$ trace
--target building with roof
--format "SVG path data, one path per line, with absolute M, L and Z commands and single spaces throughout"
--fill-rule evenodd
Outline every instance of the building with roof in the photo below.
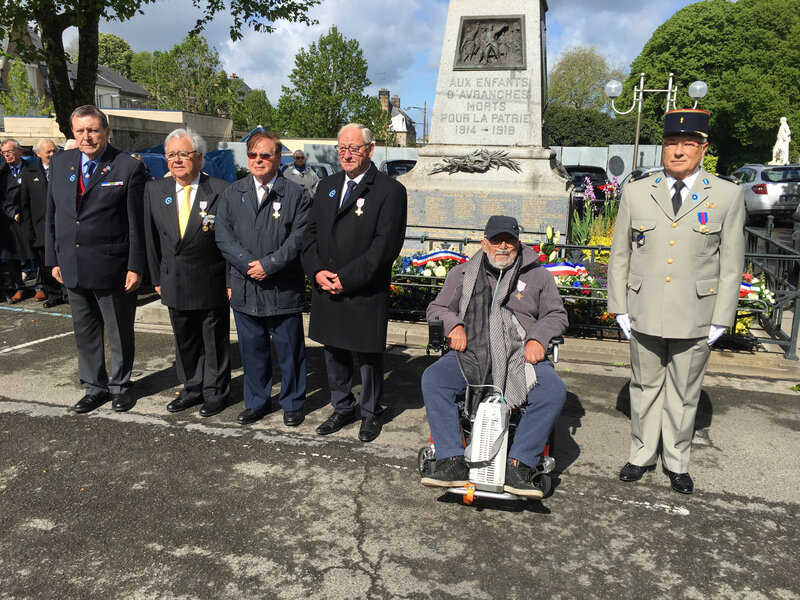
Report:
M 401 109 L 401 105 L 399 96 L 395 94 L 390 100 L 390 91 L 386 89 L 380 89 L 378 96 L 382 109 L 390 113 L 391 118 L 390 129 L 395 135 L 398 145 L 404 147 L 416 147 L 416 134 L 415 123 L 411 117 Z

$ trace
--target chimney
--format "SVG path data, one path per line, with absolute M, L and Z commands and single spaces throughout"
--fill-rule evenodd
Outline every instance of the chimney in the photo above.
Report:
M 386 89 L 380 89 L 379 92 L 378 97 L 381 108 L 388 113 L 390 111 L 389 104 L 389 91 Z
M 401 108 L 399 96 L 395 94 L 392 98 L 391 102 L 392 102 L 393 105 L 399 109 Z

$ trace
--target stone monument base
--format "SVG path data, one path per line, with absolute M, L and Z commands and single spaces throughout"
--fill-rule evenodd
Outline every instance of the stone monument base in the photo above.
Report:
M 413 237 L 422 235 L 455 239 L 480 238 L 487 219 L 493 215 L 500 214 L 516 217 L 522 229 L 522 240 L 530 243 L 543 239 L 547 225 L 566 234 L 569 208 L 569 180 L 560 176 L 556 169 L 555 152 L 548 148 L 527 146 L 487 146 L 483 147 L 434 144 L 421 149 L 417 163 L 413 170 L 397 179 L 408 189 L 408 219 L 407 236 Z M 476 151 L 484 153 L 476 157 L 477 163 L 468 168 L 482 169 L 481 158 L 492 154 L 511 166 L 491 166 L 484 172 L 442 171 L 430 173 L 453 164 L 448 159 L 473 155 Z M 434 240 L 421 245 L 418 241 L 408 240 L 405 251 L 430 250 L 449 245 L 438 243 Z M 475 249 L 456 244 L 462 251 Z

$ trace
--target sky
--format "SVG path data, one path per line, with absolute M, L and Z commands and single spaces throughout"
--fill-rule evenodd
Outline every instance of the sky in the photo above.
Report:
M 368 76 L 372 83 L 367 92 L 374 95 L 383 87 L 400 97 L 402 107 L 421 107 L 427 102 L 428 121 L 432 115 L 438 71 L 449 2 L 441 0 L 407 0 L 391 3 L 374 0 L 322 0 L 321 4 L 312 8 L 308 14 L 320 24 L 311 27 L 301 24 L 279 22 L 273 34 L 245 31 L 242 39 L 234 43 L 229 38 L 230 17 L 225 16 L 216 18 L 202 34 L 218 50 L 224 69 L 241 77 L 252 88 L 263 88 L 274 106 L 294 66 L 294 57 L 301 48 L 307 48 L 335 24 L 345 38 L 358 40 L 369 66 Z M 593 46 L 613 65 L 627 70 L 656 28 L 692 0 L 549 0 L 547 15 L 547 52 L 549 65 L 554 64 L 561 52 L 573 45 Z M 180 41 L 194 24 L 199 13 L 190 0 L 161 0 L 144 6 L 144 14 L 123 23 L 101 22 L 100 32 L 115 34 L 127 40 L 135 51 L 169 50 Z M 406 112 L 419 123 L 421 132 L 422 110 L 412 108 Z M 73 29 L 65 34 L 65 43 L 77 35 Z M 504 3 L 497 2 L 499 14 Z

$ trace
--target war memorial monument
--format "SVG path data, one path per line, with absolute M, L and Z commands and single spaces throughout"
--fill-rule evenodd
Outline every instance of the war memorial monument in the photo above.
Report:
M 543 109 L 546 97 L 545 1 L 513 0 L 503 3 L 474 0 L 452 0 L 449 6 L 428 146 L 421 147 L 416 167 L 398 180 L 407 187 L 409 196 L 408 236 L 427 235 L 448 238 L 477 237 L 492 214 L 504 214 L 516 217 L 524 231 L 526 241 L 539 239 L 548 225 L 565 233 L 567 226 L 570 182 L 556 171 L 555 152 L 543 145 Z

